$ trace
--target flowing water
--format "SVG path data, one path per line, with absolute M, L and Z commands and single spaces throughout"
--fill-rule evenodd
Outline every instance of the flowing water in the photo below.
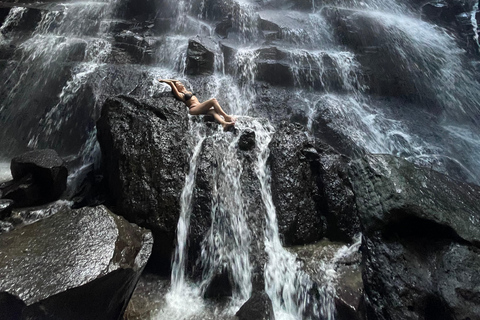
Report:
M 229 319 L 251 295 L 255 260 L 252 247 L 263 249 L 266 257 L 264 277 L 265 289 L 272 302 L 276 319 L 335 319 L 335 262 L 341 256 L 358 249 L 359 241 L 351 247 L 343 247 L 331 261 L 325 261 L 323 283 L 315 283 L 303 270 L 295 255 L 282 248 L 270 187 L 269 144 L 275 131 L 274 115 L 271 121 L 252 117 L 259 112 L 259 79 L 266 78 L 264 67 L 286 68 L 291 80 L 289 109 L 304 114 L 307 134 L 318 138 L 327 129 L 339 134 L 365 152 L 392 154 L 475 183 L 480 183 L 480 95 L 475 73 L 464 66 L 465 54 L 452 35 L 441 28 L 420 20 L 410 7 L 400 1 L 366 1 L 344 0 L 332 1 L 331 5 L 353 9 L 356 17 L 375 27 L 384 50 L 421 94 L 414 101 L 376 95 L 366 79 L 362 57 L 336 38 L 336 29 L 323 14 L 321 4 L 313 0 L 307 13 L 275 1 L 252 2 L 244 0 L 231 1 L 232 23 L 226 40 L 217 38 L 214 31 L 217 18 L 210 18 L 209 1 L 163 1 L 164 12 L 158 12 L 156 19 L 176 17 L 162 33 L 147 32 L 145 38 L 154 53 L 154 62 L 122 65 L 111 61 L 119 51 L 113 38 L 115 25 L 124 23 L 115 13 L 122 0 L 100 1 L 73 1 L 42 7 L 38 23 L 28 36 L 20 28 L 22 19 L 34 9 L 18 6 L 11 9 L 0 27 L 0 46 L 15 48 L 12 57 L 3 62 L 0 113 L 2 159 L 29 148 L 53 147 L 63 154 L 80 158 L 83 166 L 100 161 L 94 123 L 98 117 L 101 104 L 107 95 L 134 92 L 139 87 L 145 96 L 151 97 L 170 88 L 154 80 L 158 78 L 178 78 L 204 100 L 215 96 L 229 113 L 238 115 L 237 134 L 216 131 L 208 133 L 203 124 L 190 119 L 190 163 L 181 197 L 181 207 L 170 289 L 153 319 Z M 208 142 L 217 165 L 212 167 L 211 224 L 201 246 L 199 261 L 194 261 L 202 270 L 201 278 L 191 279 L 187 271 L 188 237 L 197 170 Z M 210 36 L 234 50 L 229 62 L 218 44 L 216 49 L 214 74 L 200 80 L 186 77 L 188 40 L 197 35 Z M 212 280 L 222 270 L 227 270 L 232 283 L 232 296 L 226 305 L 213 307 L 203 296 Z M 250 168 L 237 150 L 241 133 L 254 131 L 256 143 Z M 475 33 L 471 41 L 478 42 L 475 4 L 469 16 Z M 244 180 L 253 167 L 255 191 L 247 190 Z M 255 214 L 263 219 L 262 227 L 251 225 Z M 1 165 L 0 181 L 8 177 L 6 165 Z M 279 108 L 281 97 L 272 96 L 273 103 Z M 265 27 L 265 21 L 275 24 L 278 28 Z M 260 203 L 252 211 L 250 205 L 260 199 Z

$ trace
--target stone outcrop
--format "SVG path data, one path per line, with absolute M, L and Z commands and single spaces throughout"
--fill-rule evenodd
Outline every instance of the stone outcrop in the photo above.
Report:
M 478 202 L 480 195 L 480 187 L 453 180 L 434 171 L 419 168 L 401 159 L 385 155 L 371 155 L 352 163 L 351 175 L 363 233 L 363 278 L 365 286 L 365 303 L 368 319 L 478 319 L 480 308 L 479 295 L 479 280 L 476 273 L 480 265 L 480 256 L 478 252 L 480 235 L 480 208 Z
M 434 105 L 434 92 L 433 83 L 439 76 L 437 71 L 443 67 L 441 55 L 445 54 L 427 45 L 405 37 L 405 32 L 402 30 L 403 26 L 392 16 L 390 21 L 384 21 L 385 18 L 372 12 L 330 7 L 325 7 L 321 12 L 334 28 L 336 35 L 340 42 L 356 53 L 356 57 L 362 67 L 368 89 L 372 93 L 381 95 L 406 98 L 411 101 L 422 101 L 432 109 Z M 393 39 L 403 42 L 401 51 L 395 45 L 384 45 Z M 425 59 L 425 55 L 440 57 L 436 60 Z M 424 76 L 428 75 L 428 81 L 424 81 Z
M 236 317 L 240 320 L 247 320 L 251 319 L 262 320 L 275 320 L 272 303 L 268 295 L 264 292 L 254 292 L 250 298 L 239 310 L 236 314 Z
M 21 207 L 42 204 L 56 200 L 65 192 L 66 186 L 68 171 L 62 158 L 53 150 L 49 149 L 43 150 L 34 150 L 18 156 L 12 159 L 11 166 L 11 173 L 14 180 L 0 184 L 1 198 L 10 199 L 14 201 L 14 207 Z
M 335 314 L 335 319 L 342 320 L 353 320 L 364 319 L 363 312 L 363 283 L 362 278 L 361 255 L 359 251 L 359 243 L 355 243 L 348 247 L 339 243 L 335 243 L 327 241 L 321 241 L 310 245 L 298 246 L 288 248 L 288 250 L 296 255 L 298 260 L 302 265 L 302 269 L 310 278 L 315 284 L 314 288 L 318 291 L 316 295 L 322 295 L 324 303 L 332 298 L 336 309 Z
M 210 75 L 214 73 L 215 67 L 215 53 L 217 50 L 217 45 L 211 38 L 198 36 L 194 38 L 189 40 L 186 62 L 186 73 L 190 75 Z
M 104 206 L 74 210 L 65 210 L 40 221 L 0 235 L 0 305 L 2 315 L 8 314 L 10 319 L 120 319 L 132 294 L 141 273 L 150 255 L 152 244 L 151 233 L 127 222 L 126 220 L 113 214 Z
M 347 159 L 343 157 L 327 146 L 316 142 L 307 136 L 302 127 L 298 125 L 283 123 L 277 131 L 270 145 L 270 156 L 269 160 L 272 174 L 272 195 L 276 207 L 279 230 L 283 237 L 286 245 L 303 244 L 314 242 L 327 235 L 333 239 L 350 239 L 359 229 L 353 195 L 347 180 Z
M 98 138 L 102 152 L 102 158 L 109 195 L 116 212 L 129 220 L 152 231 L 155 241 L 152 257 L 156 260 L 155 267 L 166 272 L 170 269 L 172 251 L 174 247 L 175 232 L 180 211 L 180 196 L 188 166 L 187 158 L 189 151 L 185 133 L 188 131 L 187 113 L 184 106 L 171 97 L 154 100 L 139 100 L 126 96 L 107 99 L 103 107 L 101 116 L 97 124 Z
M 5 199 L 1 199 L 0 202 L 0 220 L 2 220 L 10 216 L 12 212 L 12 209 L 14 202 L 13 200 Z

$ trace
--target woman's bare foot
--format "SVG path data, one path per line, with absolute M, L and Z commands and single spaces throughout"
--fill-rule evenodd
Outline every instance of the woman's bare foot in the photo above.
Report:
M 235 123 L 236 119 L 236 117 L 227 115 L 225 116 L 224 117 L 225 121 L 228 122 Z
M 226 123 L 222 124 L 224 131 L 227 131 L 231 129 L 235 124 L 234 122 L 224 122 Z

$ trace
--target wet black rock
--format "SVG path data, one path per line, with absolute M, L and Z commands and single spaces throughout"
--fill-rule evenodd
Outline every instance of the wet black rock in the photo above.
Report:
M 439 77 L 438 70 L 442 68 L 445 60 L 441 58 L 443 53 L 432 47 L 426 46 L 419 48 L 417 43 L 411 39 L 405 38 L 405 33 L 401 25 L 397 25 L 384 21 L 384 17 L 381 17 L 373 12 L 329 7 L 322 8 L 322 13 L 334 28 L 336 35 L 340 42 L 355 52 L 356 56 L 362 67 L 362 72 L 370 92 L 376 94 L 395 97 L 401 97 L 410 101 L 422 101 L 426 107 L 435 108 L 435 101 L 430 98 L 435 96 L 432 90 L 432 82 Z M 395 46 L 385 45 L 397 37 L 402 43 L 402 51 Z M 436 57 L 426 62 L 425 55 Z M 421 80 L 428 76 L 428 81 Z
M 272 195 L 277 211 L 279 230 L 284 239 L 286 245 L 304 244 L 316 241 L 327 235 L 332 239 L 350 240 L 359 229 L 353 194 L 346 175 L 348 159 L 342 156 L 329 147 L 314 140 L 306 135 L 304 128 L 300 125 L 283 123 L 277 130 L 270 145 L 270 156 L 269 161 L 272 174 Z
M 223 269 L 222 271 L 215 275 L 205 290 L 204 295 L 205 298 L 216 299 L 232 296 L 232 283 L 227 270 Z
M 268 295 L 264 292 L 259 292 L 255 291 L 247 302 L 245 302 L 236 314 L 236 317 L 238 317 L 238 320 L 249 320 L 253 319 L 258 320 L 275 320 L 272 303 Z
M 270 144 L 270 155 L 269 162 L 272 174 L 272 196 L 275 204 L 280 234 L 282 234 L 285 245 L 290 245 L 310 243 L 320 239 L 325 235 L 326 222 L 322 216 L 320 205 L 321 199 L 321 191 L 318 184 L 319 176 L 318 168 L 314 168 L 313 164 L 303 151 L 310 149 L 314 150 L 313 141 L 308 138 L 301 126 L 284 123 L 282 127 L 277 130 Z
M 421 6 L 419 10 L 421 13 L 423 19 L 456 32 L 461 45 L 470 52 L 478 56 L 479 52 L 479 46 L 474 37 L 477 31 L 477 27 L 472 19 L 472 14 L 475 10 L 475 5 L 478 5 L 478 1 L 472 0 L 443 0 L 441 1 L 434 1 L 420 2 Z
M 169 272 L 176 228 L 180 212 L 180 196 L 185 180 L 185 175 L 188 170 L 188 155 L 189 151 L 186 135 L 188 128 L 188 118 L 183 105 L 172 97 L 161 97 L 155 100 L 140 100 L 127 96 L 106 99 L 101 116 L 97 124 L 98 138 L 102 153 L 104 171 L 111 204 L 115 208 L 115 212 L 138 224 L 151 230 L 155 239 L 152 260 L 153 266 L 160 272 Z
M 363 232 L 363 253 L 365 296 L 366 311 L 369 319 L 477 319 L 480 312 L 480 300 L 474 297 L 480 296 L 480 280 L 476 274 L 480 264 L 479 243 L 480 237 L 480 208 L 478 202 L 480 195 L 480 187 L 457 181 L 432 170 L 419 168 L 401 159 L 385 155 L 371 155 L 352 163 L 352 179 Z
M 219 265 L 212 266 L 198 265 L 198 259 L 201 253 L 208 256 L 218 254 L 216 245 L 203 247 L 203 252 L 201 245 L 215 240 L 208 238 L 211 233 L 219 232 L 227 234 L 234 234 L 240 231 L 230 228 L 238 228 L 239 223 L 248 225 L 249 231 L 243 230 L 246 240 L 235 238 L 242 243 L 237 243 L 230 248 L 235 251 L 238 246 L 248 246 L 250 262 L 254 270 L 252 278 L 253 287 L 264 287 L 263 280 L 263 270 L 266 260 L 263 242 L 265 226 L 265 209 L 260 192 L 260 184 L 255 171 L 255 150 L 240 150 L 238 144 L 241 137 L 231 133 L 227 133 L 228 137 L 222 137 L 225 133 L 211 131 L 203 142 L 197 162 L 197 171 L 192 202 L 192 208 L 189 237 L 188 272 L 196 278 L 200 276 L 206 267 L 216 270 L 221 270 L 223 261 L 218 261 Z M 245 200 L 224 201 L 224 197 L 231 197 L 231 192 L 242 195 Z M 227 239 L 225 245 L 230 247 L 232 239 Z M 247 221 L 236 220 L 245 215 Z M 227 269 L 226 272 L 231 275 L 235 271 Z
M 0 300 L 1 314 L 8 312 L 17 319 L 120 319 L 151 252 L 152 242 L 151 233 L 132 224 L 101 207 L 85 208 L 77 210 L 65 210 L 38 222 L 0 235 L 0 272 L 3 276 L 0 280 Z M 11 305 L 16 306 L 12 312 Z
M 13 204 L 14 206 L 14 202 L 13 200 L 5 199 L 0 199 L 0 220 L 2 220 L 10 216 L 12 212 Z
M 66 189 L 66 186 L 68 171 L 62 158 L 58 155 L 56 151 L 49 149 L 31 151 L 13 158 L 11 162 L 11 171 L 14 181 L 18 181 L 31 174 L 34 183 L 39 187 L 41 196 L 43 197 L 45 202 L 56 200 L 61 196 Z
M 232 14 L 229 14 L 229 15 L 216 25 L 215 30 L 216 33 L 223 38 L 227 38 L 228 37 L 228 33 L 231 29 L 233 27 Z
M 248 129 L 244 131 L 243 131 L 241 136 L 238 142 L 238 145 L 240 149 L 245 151 L 252 150 L 255 146 L 255 132 L 252 130 Z
M 347 249 L 345 244 L 322 241 L 309 245 L 291 247 L 287 249 L 296 255 L 298 261 L 301 263 L 302 269 L 310 278 L 314 283 L 315 296 L 322 297 L 320 301 L 331 301 L 333 298 L 336 309 L 335 319 L 342 320 L 353 320 L 364 319 L 363 310 L 363 285 L 362 276 L 361 255 L 359 251 L 359 243 L 356 243 Z
M 194 38 L 189 40 L 186 62 L 186 73 L 189 75 L 210 75 L 214 73 L 215 67 L 215 53 L 217 50 L 217 45 L 211 38 L 198 36 Z
M 144 36 L 138 34 L 127 30 L 125 30 L 115 35 L 115 41 L 113 44 L 113 49 L 115 53 L 112 57 L 113 62 L 126 64 L 131 63 L 151 64 L 154 60 L 153 54 L 154 50 L 151 44 L 146 40 Z
M 13 207 L 24 207 L 34 205 L 44 204 L 58 199 L 66 190 L 66 186 L 68 171 L 62 158 L 53 150 L 47 149 L 43 150 L 34 150 L 13 158 L 11 164 L 11 171 L 13 180 L 0 184 L 0 196 L 5 199 L 10 199 L 14 201 Z

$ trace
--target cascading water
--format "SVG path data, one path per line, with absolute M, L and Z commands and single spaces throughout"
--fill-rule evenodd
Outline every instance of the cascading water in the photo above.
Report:
M 449 174 L 452 162 L 469 182 L 480 183 L 480 133 L 477 128 L 480 99 L 476 75 L 463 66 L 464 55 L 452 35 L 429 23 L 419 20 L 410 7 L 398 0 L 380 1 L 333 0 L 332 4 L 347 10 L 372 30 L 377 30 L 382 43 L 358 54 L 355 47 L 339 42 L 336 32 L 342 31 L 327 18 L 318 1 L 312 1 L 309 14 L 303 8 L 274 1 L 257 2 L 233 1 L 229 4 L 233 17 L 225 39 L 220 39 L 214 32 L 219 13 L 209 7 L 212 1 L 162 1 L 160 10 L 143 27 L 130 24 L 115 16 L 115 8 L 126 0 L 59 3 L 39 9 L 40 18 L 34 31 L 27 38 L 16 26 L 32 8 L 12 7 L 0 28 L 0 46 L 15 46 L 15 51 L 2 72 L 0 116 L 3 124 L 0 156 L 8 158 L 14 153 L 28 148 L 55 147 L 64 155 L 73 154 L 82 158 L 83 164 L 98 162 L 94 124 L 102 101 L 108 95 L 141 91 L 141 95 L 151 97 L 168 89 L 155 78 L 179 78 L 203 100 L 215 96 L 227 111 L 239 116 L 236 135 L 219 131 L 207 134 L 203 123 L 190 121 L 191 154 L 189 168 L 181 198 L 181 215 L 178 222 L 176 249 L 172 267 L 171 287 L 164 306 L 152 317 L 159 319 L 201 319 L 209 305 L 202 296 L 214 277 L 222 270 L 227 270 L 233 284 L 232 297 L 228 307 L 214 315 L 229 318 L 252 293 L 253 268 L 251 250 L 256 232 L 261 234 L 266 257 L 265 272 L 265 289 L 271 299 L 277 319 L 335 319 L 335 285 L 330 272 L 336 258 L 325 264 L 326 275 L 321 287 L 306 275 L 295 255 L 282 248 L 270 186 L 270 175 L 267 162 L 275 112 L 287 119 L 281 94 L 260 97 L 274 106 L 265 112 L 272 122 L 249 117 L 259 113 L 258 93 L 264 84 L 273 78 L 288 88 L 292 98 L 286 103 L 290 109 L 305 116 L 308 133 L 311 137 L 322 136 L 325 131 L 332 130 L 365 152 L 393 154 Z M 189 223 L 198 162 L 206 141 L 212 142 L 212 150 L 217 166 L 212 168 L 211 226 L 202 243 L 198 264 L 203 272 L 200 279 L 190 279 L 186 270 Z M 402 100 L 402 96 L 382 97 L 368 81 L 364 58 L 377 50 L 384 50 L 399 68 L 398 75 L 410 80 L 405 86 L 417 92 L 419 97 Z M 255 133 L 254 167 L 265 221 L 264 230 L 252 230 L 250 213 L 247 207 L 253 200 L 241 182 L 247 169 L 237 151 L 240 135 L 249 130 Z M 229 58 L 218 44 L 213 73 L 201 79 L 186 77 L 188 41 L 196 35 L 212 37 L 234 51 Z M 120 49 L 114 38 L 123 28 L 145 33 L 143 38 L 154 52 L 154 59 L 146 63 L 128 60 L 124 65 L 113 59 Z M 474 39 L 477 43 L 476 5 L 470 14 L 475 33 Z M 269 70 L 282 70 L 282 76 L 271 75 Z M 277 78 L 288 77 L 292 80 L 286 84 Z M 159 33 L 156 23 L 166 23 Z M 122 44 L 130 48 L 139 45 Z M 317 289 L 315 297 L 309 293 Z M 358 243 L 351 249 L 358 250 Z

